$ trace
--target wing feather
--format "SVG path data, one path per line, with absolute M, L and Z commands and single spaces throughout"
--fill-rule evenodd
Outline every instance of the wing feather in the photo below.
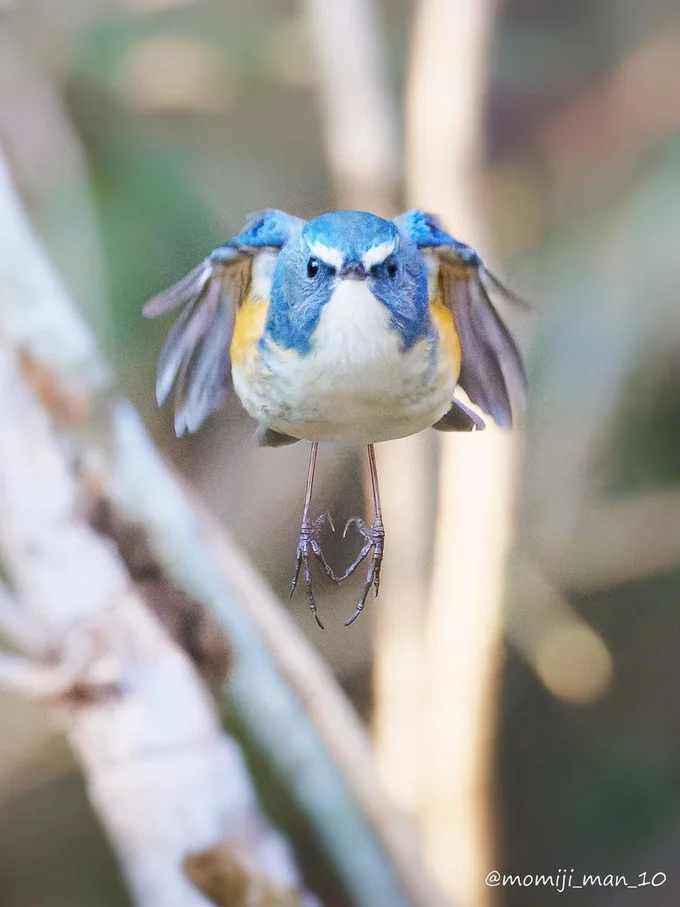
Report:
M 186 306 L 173 325 L 165 341 L 160 354 L 157 367 L 156 394 L 158 404 L 163 405 L 167 399 L 185 358 L 190 356 L 202 337 L 209 328 L 215 313 L 210 290 L 216 286 L 216 281 L 208 282 L 208 290 L 205 294 L 201 291 L 186 300 Z
M 262 248 L 280 249 L 294 230 L 303 222 L 280 211 L 270 210 L 254 215 L 239 234 L 216 250 L 206 259 L 172 287 L 149 300 L 143 308 L 145 317 L 156 317 L 184 306 L 168 335 L 161 352 L 157 369 L 156 394 L 159 405 L 164 403 L 175 385 L 175 430 L 177 435 L 196 431 L 209 415 L 221 406 L 227 395 L 231 370 L 230 349 L 237 310 L 249 291 L 253 256 Z
M 204 299 L 194 318 L 202 317 L 198 339 L 185 352 L 177 382 L 175 401 L 175 431 L 179 437 L 187 431 L 195 432 L 207 417 L 224 403 L 227 394 L 230 366 L 229 350 L 233 329 L 235 306 L 229 301 L 222 298 L 225 289 L 222 281 L 214 280 L 209 282 Z
M 440 256 L 440 276 L 444 301 L 451 310 L 461 346 L 461 367 L 459 383 L 470 399 L 504 428 L 511 428 L 516 416 L 526 409 L 526 375 L 523 357 L 510 332 L 498 313 L 475 268 L 469 265 L 462 270 L 457 262 L 450 266 L 445 256 Z
M 168 289 L 150 299 L 143 307 L 143 313 L 145 317 L 150 318 L 157 317 L 175 309 L 198 296 L 209 278 L 211 273 L 210 261 L 206 260 L 190 271 L 184 278 Z
M 510 428 L 527 406 L 527 380 L 523 356 L 492 300 L 491 293 L 496 294 L 510 303 L 526 307 L 526 303 L 504 286 L 502 282 L 489 271 L 481 258 L 474 250 L 447 234 L 434 216 L 417 209 L 406 213 L 396 220 L 397 224 L 418 247 L 436 256 L 439 264 L 439 285 L 444 303 L 451 311 L 461 347 L 461 364 L 459 384 L 471 401 L 494 419 L 501 427 Z

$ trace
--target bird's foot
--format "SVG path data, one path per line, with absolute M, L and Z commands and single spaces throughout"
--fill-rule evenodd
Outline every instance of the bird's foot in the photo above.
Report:
M 311 563 L 313 558 L 319 562 L 327 576 L 335 582 L 340 581 L 326 560 L 320 546 L 320 536 L 327 520 L 334 532 L 334 527 L 330 514 L 324 513 L 312 519 L 303 520 L 296 553 L 296 563 L 295 570 L 291 585 L 290 598 L 293 596 L 301 570 L 304 565 L 304 580 L 310 609 L 319 628 L 325 629 L 319 617 L 313 589 L 311 570 Z
M 349 526 L 355 524 L 359 532 L 365 540 L 364 545 L 352 564 L 347 568 L 343 575 L 337 578 L 339 582 L 349 577 L 371 553 L 371 558 L 361 596 L 353 614 L 345 623 L 345 627 L 353 623 L 364 608 L 370 590 L 374 586 L 376 598 L 379 592 L 380 572 L 383 558 L 385 533 L 381 519 L 376 519 L 372 526 L 367 526 L 363 520 L 358 518 L 353 518 L 346 524 L 343 536 L 347 533 Z

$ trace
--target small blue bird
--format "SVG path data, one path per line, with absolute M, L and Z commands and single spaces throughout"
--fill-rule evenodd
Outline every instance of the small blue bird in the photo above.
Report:
M 275 209 L 254 214 L 240 233 L 221 246 L 174 287 L 148 301 L 143 314 L 152 317 L 186 305 L 167 338 L 158 363 L 156 394 L 160 406 L 176 384 L 175 433 L 194 432 L 224 401 L 230 379 L 243 406 L 257 422 L 256 442 L 264 446 L 280 446 L 304 439 L 312 442 L 304 508 L 291 596 L 303 566 L 309 606 L 321 628 L 312 586 L 311 561 L 315 557 L 330 578 L 343 581 L 371 554 L 363 591 L 348 625 L 359 615 L 373 586 L 378 593 L 384 538 L 374 443 L 408 436 L 429 427 L 444 431 L 468 431 L 485 427 L 479 415 L 453 395 L 458 384 L 471 402 L 507 429 L 526 402 L 526 378 L 523 357 L 490 298 L 494 292 L 507 300 L 518 301 L 486 267 L 478 253 L 445 232 L 435 216 L 414 209 L 391 221 L 359 211 L 337 211 L 306 221 Z M 341 440 L 367 445 L 374 503 L 373 524 L 355 521 L 365 541 L 359 555 L 342 576 L 336 576 L 323 556 L 319 540 L 325 517 L 311 517 L 311 498 L 319 442 Z

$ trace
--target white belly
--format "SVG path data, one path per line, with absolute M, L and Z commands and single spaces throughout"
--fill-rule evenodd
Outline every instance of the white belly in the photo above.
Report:
M 234 371 L 234 386 L 245 408 L 257 419 L 279 432 L 314 441 L 345 440 L 370 443 L 407 436 L 432 425 L 450 408 L 457 376 L 450 361 L 435 355 L 436 333 L 420 341 L 406 352 L 402 352 L 400 337 L 391 324 L 388 309 L 374 297 L 364 281 L 342 280 L 323 310 L 312 339 L 312 351 L 305 356 L 270 345 L 247 373 Z

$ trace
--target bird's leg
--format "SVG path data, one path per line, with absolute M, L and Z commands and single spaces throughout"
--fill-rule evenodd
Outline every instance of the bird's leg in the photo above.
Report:
M 367 449 L 368 453 L 370 475 L 373 495 L 374 517 L 372 526 L 367 526 L 363 520 L 355 518 L 349 521 L 345 528 L 345 532 L 350 524 L 354 523 L 365 540 L 363 547 L 353 562 L 338 580 L 343 580 L 350 576 L 372 551 L 371 559 L 362 593 L 359 601 L 352 616 L 344 625 L 348 626 L 353 623 L 362 611 L 371 588 L 375 587 L 375 595 L 378 596 L 380 581 L 380 572 L 383 558 L 385 533 L 383 524 L 374 445 L 370 444 Z
M 318 442 L 313 442 L 311 448 L 305 499 L 302 521 L 296 555 L 296 566 L 291 585 L 290 598 L 293 596 L 302 566 L 304 565 L 304 579 L 310 609 L 319 627 L 325 629 L 318 615 L 316 603 L 313 592 L 311 569 L 311 562 L 312 556 L 318 560 L 327 576 L 334 581 L 338 579 L 327 562 L 320 547 L 320 535 L 327 518 L 332 525 L 329 514 L 323 514 L 314 518 L 310 518 L 310 509 L 314 476 L 318 451 Z

